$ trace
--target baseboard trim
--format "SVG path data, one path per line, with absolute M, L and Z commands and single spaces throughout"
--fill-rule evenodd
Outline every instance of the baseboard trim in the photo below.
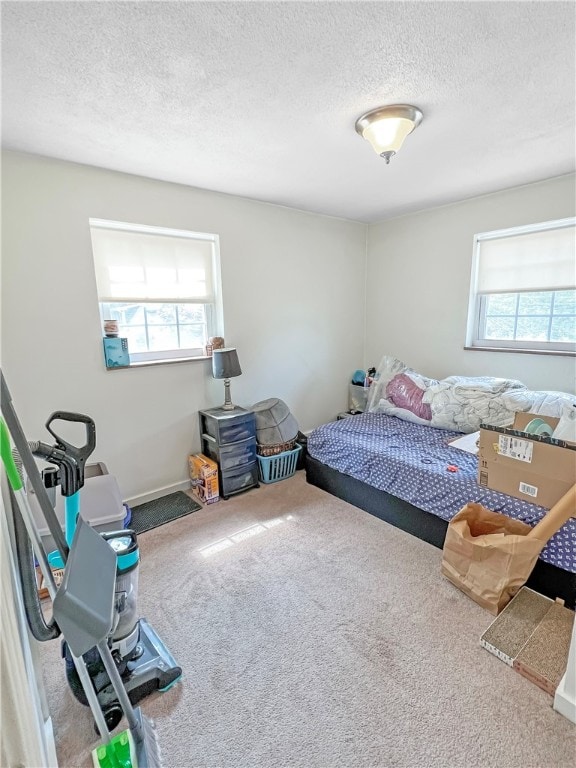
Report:
M 125 500 L 129 507 L 133 507 L 148 502 L 177 491 L 184 491 L 190 489 L 190 481 L 186 480 L 181 482 L 169 485 L 141 495 L 135 496 Z
M 58 768 L 58 760 L 55 743 L 52 719 L 53 718 L 49 717 L 44 721 L 44 742 L 46 747 L 47 759 L 47 768 Z
M 554 699 L 553 708 L 562 715 L 576 725 L 576 702 L 573 698 L 569 696 L 566 687 L 568 671 L 567 671 L 561 681 L 555 693 Z
M 568 656 L 566 671 L 559 684 L 556 690 L 554 698 L 553 708 L 573 723 L 576 724 L 576 621 L 572 628 L 572 634 L 571 643 Z

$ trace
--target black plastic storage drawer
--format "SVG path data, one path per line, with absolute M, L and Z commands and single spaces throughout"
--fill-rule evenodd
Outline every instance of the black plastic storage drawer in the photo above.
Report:
M 220 446 L 227 443 L 231 443 L 247 439 L 251 437 L 255 437 L 255 418 L 254 413 L 237 409 L 237 411 L 226 411 L 222 409 L 211 409 L 210 411 L 200 411 L 201 432 L 215 439 Z
M 203 445 L 204 451 L 207 455 L 218 463 L 222 472 L 238 468 L 255 462 L 257 457 L 256 450 L 256 439 L 251 437 L 241 441 L 218 446 L 216 439 L 204 433 L 203 438 Z
M 221 494 L 224 498 L 252 487 L 258 486 L 259 477 L 258 476 L 258 465 L 256 461 L 255 463 L 242 468 L 229 471 L 223 471 L 220 476 L 221 480 Z

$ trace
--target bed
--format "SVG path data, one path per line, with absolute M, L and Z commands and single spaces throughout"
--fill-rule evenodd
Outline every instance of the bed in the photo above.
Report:
M 477 485 L 477 457 L 450 445 L 449 441 L 462 435 L 458 432 L 410 422 L 384 413 L 368 412 L 320 426 L 309 435 L 307 443 L 306 474 L 308 482 L 442 549 L 448 522 L 466 502 L 475 501 L 488 508 L 533 525 L 547 512 L 544 508 Z M 574 608 L 576 603 L 576 519 L 572 518 L 546 545 L 527 584 L 531 588 L 554 599 L 562 598 L 568 607 Z

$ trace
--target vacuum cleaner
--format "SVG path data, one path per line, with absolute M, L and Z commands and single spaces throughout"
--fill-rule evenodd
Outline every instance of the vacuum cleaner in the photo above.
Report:
M 139 549 L 136 535 L 132 529 L 99 534 L 79 517 L 79 494 L 84 482 L 84 463 L 95 448 L 95 424 L 88 416 L 62 411 L 53 413 L 45 426 L 56 441 L 53 446 L 40 442 L 27 442 L 13 407 L 4 377 L 1 373 L 0 404 L 6 426 L 2 421 L 2 458 L 10 481 L 16 550 L 27 619 L 33 636 L 42 642 L 63 635 L 62 654 L 65 659 L 68 684 L 78 701 L 91 707 L 97 732 L 105 739 L 125 714 L 131 729 L 123 735 L 122 744 L 134 733 L 137 744 L 143 747 L 143 719 L 131 707 L 153 691 L 167 691 L 181 678 L 182 670 L 148 622 L 137 616 Z M 21 483 L 22 467 L 26 472 L 56 545 L 55 552 L 45 553 Z M 84 424 L 87 442 L 81 447 L 74 446 L 55 433 L 52 424 L 58 420 Z M 46 622 L 37 591 L 35 559 L 41 567 L 53 604 L 53 618 Z M 65 535 L 54 512 L 47 490 L 59 486 L 65 498 Z M 65 576 L 59 589 L 54 583 L 53 568 L 63 568 Z M 34 456 L 55 465 L 39 473 Z M 16 446 L 14 456 L 7 456 L 8 433 Z M 104 562 L 112 562 L 113 576 L 105 573 Z M 153 763 L 142 753 L 139 765 Z M 112 592 L 108 597 L 106 585 L 111 578 Z M 16 469 L 8 470 L 13 457 Z M 88 577 L 91 563 L 94 577 Z M 96 616 L 102 618 L 92 627 Z

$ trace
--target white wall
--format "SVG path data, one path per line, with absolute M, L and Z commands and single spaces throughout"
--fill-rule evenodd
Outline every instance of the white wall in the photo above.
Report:
M 232 381 L 233 401 L 247 405 L 273 395 L 286 400 L 304 431 L 334 417 L 347 403 L 347 382 L 355 368 L 378 363 L 384 354 L 393 354 L 427 375 L 486 374 L 519 378 L 531 387 L 575 391 L 575 358 L 464 350 L 473 235 L 477 232 L 575 215 L 575 178 L 567 176 L 414 214 L 370 226 L 186 187 L 20 153 L 5 152 L 2 167 L 2 367 L 28 439 L 50 439 L 43 426 L 54 409 L 74 410 L 89 414 L 97 425 L 97 448 L 92 459 L 105 461 L 119 480 L 124 497 L 130 499 L 187 480 L 186 456 L 200 447 L 197 411 L 223 402 L 223 384 L 212 379 L 208 360 L 109 372 L 105 370 L 88 224 L 89 216 L 220 234 L 226 343 L 237 346 L 244 375 Z
M 499 376 L 517 378 L 533 389 L 552 389 L 574 392 L 576 388 L 576 362 L 574 357 L 464 350 L 474 233 L 575 216 L 575 177 L 571 175 L 484 196 L 394 219 L 370 226 L 368 239 L 366 364 L 377 364 L 384 354 L 396 356 L 421 373 L 438 379 L 453 374 Z
M 237 346 L 244 375 L 231 381 L 233 401 L 247 405 L 274 395 L 286 401 L 304 431 L 332 418 L 346 406 L 348 377 L 363 363 L 366 228 L 363 224 L 310 214 L 239 198 L 25 154 L 5 152 L 2 167 L 2 367 L 27 439 L 52 440 L 43 426 L 51 413 L 59 409 L 88 413 L 97 423 L 97 448 L 91 460 L 105 460 L 127 499 L 187 480 L 187 454 L 200 449 L 197 411 L 223 402 L 223 383 L 212 379 L 209 360 L 106 372 L 103 360 L 100 323 L 88 225 L 90 217 L 216 233 L 220 235 L 226 344 Z

